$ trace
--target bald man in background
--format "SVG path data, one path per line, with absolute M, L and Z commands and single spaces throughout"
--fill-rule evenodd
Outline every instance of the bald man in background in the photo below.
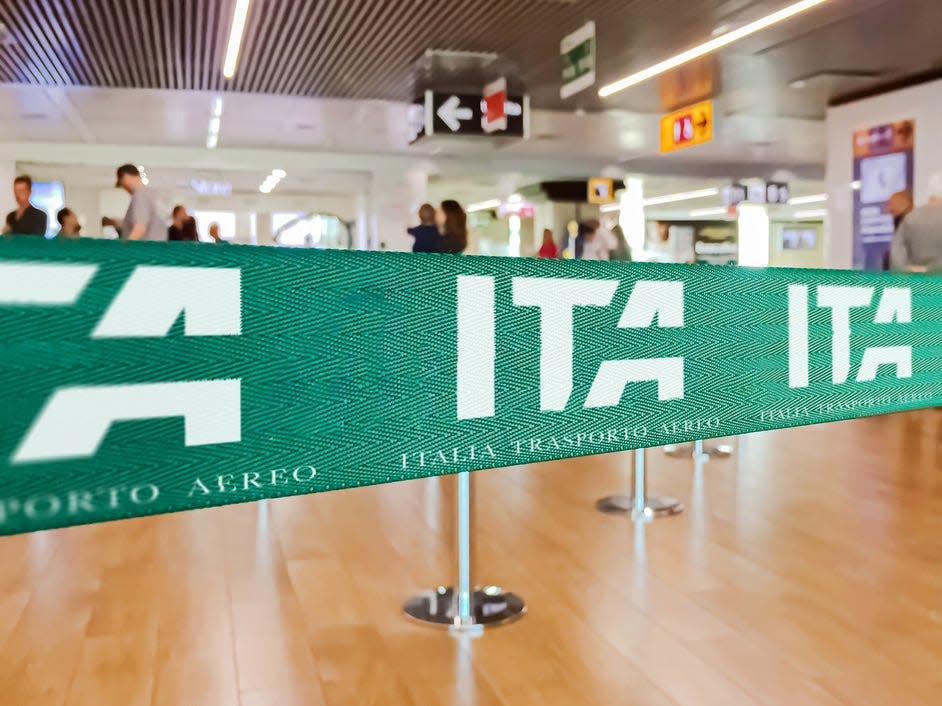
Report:
M 929 182 L 928 193 L 929 199 L 926 205 L 913 209 L 902 221 L 894 235 L 891 247 L 890 264 L 892 270 L 899 272 L 921 272 L 942 270 L 942 173 L 933 175 Z

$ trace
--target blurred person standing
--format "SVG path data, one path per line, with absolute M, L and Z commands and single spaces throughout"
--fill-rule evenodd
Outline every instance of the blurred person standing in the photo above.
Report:
M 27 175 L 20 175 L 13 180 L 13 193 L 17 208 L 9 213 L 6 218 L 3 233 L 17 235 L 45 236 L 48 223 L 48 218 L 46 213 L 32 205 L 30 201 L 32 189 L 32 179 Z
M 436 213 L 434 208 L 431 204 L 425 203 L 419 209 L 418 214 L 420 225 L 408 228 L 406 232 L 415 239 L 412 252 L 417 253 L 421 252 L 428 253 L 440 252 L 442 237 L 436 224 Z
M 913 210 L 914 206 L 912 196 L 909 191 L 900 191 L 893 194 L 887 202 L 887 212 L 894 217 L 894 229 L 898 229 L 905 217 Z
M 891 195 L 887 203 L 887 212 L 893 217 L 894 227 L 894 237 L 899 228 L 904 218 L 912 211 L 914 206 L 912 196 L 909 191 L 900 191 Z M 883 270 L 890 270 L 890 249 L 884 254 L 883 265 Z
M 907 271 L 914 272 L 937 271 L 942 269 L 942 173 L 937 173 L 931 177 L 928 190 L 929 199 L 926 205 L 915 208 L 902 219 L 894 235 L 891 247 L 890 263 L 892 271 Z
M 214 243 L 215 244 L 228 244 L 227 241 L 222 238 L 220 234 L 220 228 L 219 223 L 215 222 L 211 222 L 208 228 L 208 234 Z
M 174 207 L 172 214 L 172 222 L 168 230 L 168 241 L 191 241 L 195 242 L 199 240 L 195 218 L 188 214 L 184 205 L 181 204 Z
M 57 212 L 57 220 L 60 227 L 56 237 L 58 239 L 75 239 L 80 237 L 81 226 L 76 215 L 71 209 L 64 207 Z
M 467 226 L 467 217 L 465 212 L 458 202 L 453 200 L 446 200 L 441 202 L 441 229 L 442 237 L 439 251 L 443 253 L 458 254 L 464 252 L 468 245 Z
M 616 261 L 632 261 L 632 254 L 623 230 L 620 224 L 615 220 L 610 229 L 615 245 L 611 252 L 610 259 Z
M 156 192 L 143 183 L 138 167 L 131 164 L 124 164 L 116 170 L 116 187 L 122 188 L 131 195 L 131 201 L 123 220 L 107 217 L 102 219 L 102 225 L 110 225 L 116 228 L 123 239 L 136 240 L 167 241 L 168 237 L 167 223 L 164 215 L 166 212 L 159 202 Z
M 555 259 L 559 257 L 559 249 L 554 241 L 552 232 L 549 228 L 545 228 L 543 232 L 543 239 L 542 244 L 538 252 L 538 257 L 544 259 Z
M 581 248 L 577 245 L 577 258 L 584 260 L 601 260 L 602 249 L 599 245 L 598 238 L 598 232 L 591 221 L 580 224 L 581 234 Z
M 596 233 L 595 241 L 598 254 L 597 259 L 607 261 L 611 259 L 613 251 L 615 251 L 619 244 L 615 235 L 609 227 L 607 223 L 601 222 L 595 218 L 590 223 Z

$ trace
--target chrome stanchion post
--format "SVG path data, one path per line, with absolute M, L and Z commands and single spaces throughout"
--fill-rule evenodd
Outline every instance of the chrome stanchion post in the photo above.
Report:
M 645 516 L 647 496 L 647 486 L 645 462 L 645 449 L 636 449 L 634 453 L 635 458 L 633 475 L 634 485 L 634 493 L 632 507 L 633 518 L 638 519 Z
M 656 517 L 677 514 L 683 511 L 684 505 L 677 499 L 670 497 L 648 497 L 647 492 L 646 463 L 647 449 L 639 449 L 634 452 L 633 496 L 620 495 L 608 496 L 597 501 L 596 506 L 599 511 L 607 513 L 623 513 L 630 512 L 635 520 L 646 521 Z
M 734 453 L 734 447 L 729 444 L 706 444 L 701 439 L 693 443 L 672 444 L 664 446 L 663 448 L 666 455 L 677 458 L 691 458 L 720 459 L 727 458 Z
M 458 570 L 457 603 L 457 612 L 452 628 L 468 630 L 474 623 L 471 612 L 470 546 L 470 475 L 467 471 L 457 475 L 457 516 Z M 477 628 L 484 629 L 479 624 Z
M 523 599 L 513 593 L 505 592 L 499 587 L 491 585 L 475 590 L 472 585 L 471 574 L 471 498 L 470 473 L 462 472 L 457 475 L 456 523 L 457 527 L 457 587 L 442 587 L 407 600 L 403 608 L 406 615 L 420 622 L 449 628 L 451 632 L 475 635 L 483 632 L 484 628 L 506 623 L 522 616 L 526 609 Z

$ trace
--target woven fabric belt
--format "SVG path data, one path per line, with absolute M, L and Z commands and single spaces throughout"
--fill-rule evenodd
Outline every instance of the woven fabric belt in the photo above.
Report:
M 942 278 L 835 271 L 581 262 L 101 241 L 52 242 L 17 237 L 0 243 L 0 534 L 12 533 L 603 453 L 942 405 Z

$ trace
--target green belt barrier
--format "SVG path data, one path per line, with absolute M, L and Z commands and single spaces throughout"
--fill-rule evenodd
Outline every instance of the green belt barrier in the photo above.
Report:
M 577 262 L 97 241 L 56 242 L 15 237 L 0 243 L 0 468 L 0 533 L 5 534 L 653 446 L 942 405 L 942 279 L 851 272 Z

